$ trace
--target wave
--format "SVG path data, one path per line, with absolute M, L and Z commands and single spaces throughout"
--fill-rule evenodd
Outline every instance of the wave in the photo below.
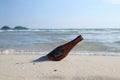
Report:
M 6 50 L 0 50 L 0 54 L 11 54 L 15 53 L 15 50 L 13 49 L 8 49 Z
M 63 44 L 67 42 L 68 41 L 59 41 L 59 42 L 43 43 L 35 43 L 31 45 L 22 46 L 24 45 L 22 45 L 18 47 L 15 47 L 11 49 L 11 48 L 0 50 L 0 54 L 20 54 L 18 55 L 24 54 L 28 55 L 35 54 L 33 55 L 38 54 L 43 54 L 45 55 L 51 51 L 58 46 Z M 105 44 L 101 42 L 85 41 L 83 41 L 79 43 L 72 49 L 73 50 L 69 53 L 74 54 L 78 54 L 85 53 L 85 56 L 87 52 L 89 56 L 90 55 L 103 55 L 103 53 L 103 52 L 107 54 L 104 54 L 105 55 L 110 55 L 112 54 L 108 54 L 112 52 L 112 53 L 116 53 L 111 55 L 115 55 L 116 55 L 120 53 L 120 49 L 119 48 L 117 49 L 118 48 L 113 48 L 113 46 L 110 46 Z M 100 54 L 97 54 L 98 53 Z
M 43 31 L 47 32 L 45 31 L 50 32 L 69 32 L 82 33 L 89 33 L 87 34 L 91 33 L 95 34 L 93 33 L 120 33 L 120 29 L 28 29 L 26 30 L 0 30 L 0 32 L 7 31 Z
M 116 41 L 113 43 L 117 43 L 120 44 L 120 41 Z
M 3 30 L 0 30 L 0 32 L 3 32 Z
M 6 49 L 8 50 L 3 50 L 1 51 L 0 49 L 0 55 L 46 55 L 51 51 L 42 51 L 44 52 L 40 51 L 36 51 L 24 50 L 18 50 L 10 49 Z M 94 51 L 73 51 L 73 50 L 68 54 L 72 55 L 76 54 L 74 55 L 88 56 L 120 56 L 120 53 L 118 52 L 106 52 L 100 51 L 102 52 Z
M 74 54 L 74 52 L 80 53 L 81 51 L 84 52 L 116 52 L 120 53 L 120 46 L 119 48 L 120 40 L 120 36 L 119 38 L 120 33 L 120 29 L 31 29 L 27 30 L 10 30 L 6 31 L 0 30 L 0 49 L 4 49 L 5 50 L 0 50 L 0 54 L 32 54 L 38 54 L 42 52 L 48 53 L 50 51 L 56 47 L 69 41 L 73 39 L 77 36 L 81 34 L 82 34 L 83 38 L 85 39 L 77 45 L 72 51 L 72 54 Z

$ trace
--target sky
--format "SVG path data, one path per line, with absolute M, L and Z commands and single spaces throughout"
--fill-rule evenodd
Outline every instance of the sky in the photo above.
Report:
M 12 27 L 19 26 L 23 26 L 31 28 L 120 28 L 120 0 L 0 0 L 0 27 L 4 26 L 5 25 Z

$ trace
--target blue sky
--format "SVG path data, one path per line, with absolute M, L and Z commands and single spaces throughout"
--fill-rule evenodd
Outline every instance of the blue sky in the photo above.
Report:
M 0 27 L 7 25 L 11 27 L 18 26 L 24 26 L 32 28 L 120 28 L 120 0 L 0 0 Z

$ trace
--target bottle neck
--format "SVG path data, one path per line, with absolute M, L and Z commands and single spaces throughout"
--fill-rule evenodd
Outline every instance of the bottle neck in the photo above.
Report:
M 74 46 L 79 42 L 84 39 L 82 37 L 81 35 L 79 36 L 73 40 L 63 45 L 69 45 Z

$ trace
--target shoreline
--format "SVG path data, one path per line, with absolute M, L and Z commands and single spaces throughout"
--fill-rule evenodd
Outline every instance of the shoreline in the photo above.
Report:
M 0 80 L 120 80 L 120 75 L 119 77 L 120 69 L 120 57 L 118 56 L 88 56 L 72 55 L 68 55 L 67 57 L 60 61 L 48 61 L 46 57 L 43 56 L 45 55 L 0 55 Z
M 111 52 L 107 51 L 109 52 L 105 51 L 104 52 L 102 51 L 74 51 L 74 47 L 73 49 L 69 54 L 69 55 L 73 55 L 86 56 L 120 56 L 120 52 Z M 46 55 L 51 51 L 53 50 L 45 51 L 28 51 L 30 50 L 26 51 L 22 50 L 21 51 L 17 51 L 13 49 L 8 49 L 4 50 L 0 50 L 0 55 Z

